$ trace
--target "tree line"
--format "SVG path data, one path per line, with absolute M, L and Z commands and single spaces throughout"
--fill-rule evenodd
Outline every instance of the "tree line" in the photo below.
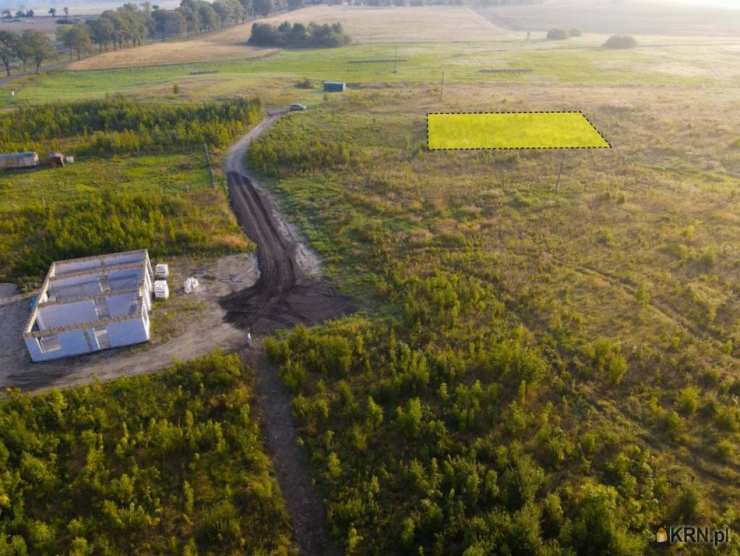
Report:
M 303 6 L 303 0 L 216 0 L 212 3 L 202 0 L 182 0 L 180 7 L 173 9 L 163 9 L 145 2 L 142 8 L 132 3 L 128 3 L 114 10 L 107 10 L 98 17 L 84 23 L 67 26 L 57 32 L 57 39 L 63 48 L 75 54 L 78 59 L 96 49 L 102 51 L 142 45 L 148 39 L 165 39 L 215 31 L 227 26 L 245 22 L 249 17 L 266 16 L 277 10 L 296 9 Z M 38 31 L 27 30 L 20 34 L 0 30 L 0 59 L 8 76 L 14 66 L 20 65 L 24 68 L 32 62 L 38 73 L 42 63 L 56 55 L 55 45 L 46 34 Z
M 17 63 L 21 63 L 24 68 L 32 64 L 38 72 L 42 63 L 53 56 L 55 52 L 54 46 L 46 34 L 32 30 L 25 30 L 20 35 L 8 31 L 0 30 L 0 59 L 7 75 L 11 74 L 12 67 Z

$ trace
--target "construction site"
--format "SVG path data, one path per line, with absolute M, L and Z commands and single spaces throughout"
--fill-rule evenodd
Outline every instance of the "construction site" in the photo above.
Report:
M 149 341 L 150 335 L 149 313 L 152 305 L 153 273 L 147 250 L 141 250 L 96 257 L 80 258 L 56 262 L 51 265 L 40 291 L 24 331 L 24 340 L 32 361 L 44 361 Z

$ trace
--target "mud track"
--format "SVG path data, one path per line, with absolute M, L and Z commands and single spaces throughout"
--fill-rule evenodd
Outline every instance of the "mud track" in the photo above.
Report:
M 318 277 L 318 260 L 278 212 L 268 192 L 261 189 L 244 164 L 248 145 L 285 113 L 271 114 L 230 149 L 225 165 L 231 205 L 239 223 L 248 237 L 256 244 L 260 277 L 253 286 L 223 297 L 221 303 L 226 312 L 225 320 L 241 328 L 249 330 L 257 336 L 253 345 L 241 351 L 243 360 L 255 370 L 256 403 L 266 442 L 277 478 L 291 518 L 294 537 L 302 556 L 331 556 L 340 554 L 329 536 L 323 502 L 313 483 L 311 465 L 306 450 L 299 446 L 297 430 L 292 415 L 292 398 L 280 379 L 277 369 L 269 363 L 262 346 L 261 336 L 298 324 L 315 324 L 351 312 L 352 308 L 347 298 L 338 294 L 328 282 Z
M 332 286 L 323 280 L 307 276 L 299 263 L 300 244 L 283 233 L 270 199 L 256 188 L 248 177 L 236 172 L 227 173 L 231 204 L 240 224 L 250 239 L 257 244 L 257 254 L 261 277 L 254 286 L 224 298 L 221 303 L 227 311 L 226 319 L 233 324 L 261 335 L 298 324 L 315 324 L 346 314 L 351 310 L 348 300 L 336 292 Z
M 269 116 L 244 137 L 230 150 L 226 163 L 227 180 L 231 205 L 239 223 L 247 235 L 257 246 L 257 254 L 260 271 L 260 277 L 254 286 L 225 297 L 221 303 L 227 312 L 226 320 L 239 327 L 260 335 L 299 324 L 316 324 L 351 312 L 352 308 L 347 298 L 338 294 L 328 282 L 308 273 L 306 267 L 306 254 L 310 252 L 281 217 L 268 193 L 260 188 L 244 164 L 246 152 L 248 145 L 286 113 L 280 112 Z

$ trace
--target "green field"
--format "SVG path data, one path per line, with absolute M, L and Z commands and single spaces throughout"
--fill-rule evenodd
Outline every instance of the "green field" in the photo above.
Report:
M 733 400 L 739 386 L 740 313 L 734 292 L 739 268 L 729 253 L 739 252 L 737 177 L 740 167 L 737 125 L 725 120 L 737 98 L 733 91 L 707 98 L 705 90 L 664 90 L 647 105 L 644 91 L 609 87 L 543 88 L 536 85 L 472 86 L 446 84 L 444 110 L 486 109 L 494 111 L 558 104 L 565 94 L 574 95 L 619 149 L 559 151 L 426 151 L 426 114 L 439 106 L 429 87 L 378 90 L 328 99 L 322 106 L 282 121 L 251 148 L 250 162 L 271 177 L 284 206 L 326 261 L 326 271 L 363 301 L 370 315 L 286 335 L 270 349 L 295 397 L 294 406 L 329 508 L 330 525 L 348 553 L 383 554 L 422 551 L 435 554 L 496 553 L 548 554 L 569 547 L 578 554 L 649 554 L 653 523 L 692 521 L 737 523 L 739 414 Z M 588 530 L 605 531 L 598 541 Z
M 211 177 L 203 146 L 205 141 L 211 142 L 214 158 L 235 134 L 248 128 L 252 116 L 246 117 L 249 101 L 239 101 L 224 109 L 222 105 L 179 106 L 169 111 L 161 105 L 137 105 L 118 98 L 95 103 L 54 106 L 19 112 L 17 118 L 7 114 L 0 122 L 0 147 L 4 150 L 32 149 L 42 154 L 55 150 L 75 155 L 76 161 L 58 169 L 43 167 L 31 171 L 3 172 L 0 176 L 0 255 L 0 278 L 29 288 L 39 283 L 51 261 L 117 251 L 146 248 L 155 256 L 183 254 L 216 255 L 247 250 L 251 245 L 241 232 L 230 209 L 222 186 Z M 136 130 L 119 129 L 122 120 L 132 123 Z M 224 112 L 237 113 L 242 116 L 223 116 Z M 61 130 L 59 121 L 67 122 Z M 221 176 L 217 166 L 213 171 Z
M 527 112 L 525 113 L 430 113 L 427 117 L 428 146 L 430 150 L 447 149 L 514 149 L 609 148 L 609 144 L 581 112 Z
M 740 529 L 740 409 L 740 301 L 738 297 L 740 238 L 740 59 L 733 41 L 708 37 L 641 37 L 636 50 L 605 51 L 602 35 L 586 35 L 558 43 L 512 36 L 483 43 L 358 44 L 342 49 L 284 51 L 265 59 L 116 70 L 61 72 L 26 79 L 14 100 L 4 95 L 0 107 L 121 94 L 174 107 L 194 101 L 259 95 L 269 107 L 302 100 L 310 109 L 285 116 L 249 148 L 248 161 L 322 259 L 322 271 L 338 289 L 351 295 L 359 314 L 308 329 L 300 327 L 265 340 L 267 354 L 292 396 L 293 412 L 327 516 L 329 530 L 341 553 L 352 555 L 582 555 L 636 556 L 653 553 L 657 525 L 691 523 Z M 200 157 L 191 153 L 131 153 L 81 158 L 79 166 L 0 178 L 0 233 L 14 266 L 1 259 L 11 279 L 27 276 L 16 264 L 36 246 L 66 245 L 66 218 L 82 217 L 74 238 L 106 236 L 136 221 L 153 234 L 166 219 L 151 208 L 161 206 L 181 218 L 160 244 L 164 247 L 215 246 L 196 231 L 207 221 L 226 238 L 240 237 L 221 192 L 208 186 Z M 581 109 L 615 148 L 559 150 L 428 150 L 427 113 L 557 111 Z M 281 534 L 284 515 L 274 492 L 244 476 L 208 490 L 208 469 L 195 464 L 214 512 L 203 509 L 201 522 L 168 529 L 173 549 L 148 544 L 152 552 L 181 552 L 192 533 L 201 552 L 219 553 L 211 539 L 241 542 L 269 510 L 276 527 L 252 538 L 273 539 L 274 552 L 289 550 Z M 176 432 L 189 422 L 183 408 L 194 403 L 193 415 L 231 428 L 245 379 L 201 372 L 190 380 L 186 374 L 171 384 L 169 414 L 151 414 L 170 423 L 146 430 Z M 113 385 L 89 419 L 109 447 L 119 440 Z M 6 477 L 26 476 L 25 483 L 63 493 L 63 485 L 34 474 L 17 458 L 8 460 Z M 226 478 L 247 449 L 234 434 L 220 452 Z M 168 517 L 188 498 L 172 484 L 157 485 Z M 33 522 L 62 523 L 62 516 L 36 501 L 25 505 Z M 572 115 L 580 132 L 572 140 L 604 146 L 582 116 Z M 31 544 L 38 529 L 18 518 L 5 530 Z M 326 79 L 346 79 L 350 89 L 344 94 L 324 94 L 319 83 Z M 106 526 L 91 518 L 88 539 L 107 538 Z M 535 140 L 561 141 L 547 121 Z M 486 134 L 515 132 L 522 142 L 521 127 L 486 127 Z M 134 198 L 107 198 L 124 183 Z M 150 462 L 168 477 L 183 478 L 164 463 Z M 177 243 L 179 228 L 193 231 L 192 242 Z M 686 553 L 715 554 L 712 548 L 686 547 Z M 53 409 L 47 409 L 42 423 L 55 423 Z M 53 459 L 39 447 L 33 457 Z M 34 231 L 34 218 L 50 231 Z M 736 533 L 728 554 L 738 551 Z
M 536 41 L 530 42 L 510 39 L 492 43 L 462 43 L 360 44 L 338 49 L 284 51 L 264 59 L 169 65 L 148 68 L 55 72 L 0 87 L 0 91 L 17 90 L 16 98 L 4 93 L 0 98 L 0 108 L 27 102 L 37 103 L 96 98 L 118 93 L 144 98 L 165 98 L 171 100 L 182 100 L 258 94 L 269 103 L 321 100 L 318 91 L 309 92 L 291 87 L 297 80 L 306 78 L 318 81 L 328 79 L 344 80 L 356 88 L 386 86 L 403 87 L 405 83 L 423 83 L 439 85 L 443 82 L 493 85 L 512 82 L 558 85 L 564 83 L 612 86 L 697 86 L 706 87 L 737 86 L 740 80 L 732 50 L 723 46 L 687 45 L 678 40 L 655 40 L 661 45 L 628 51 L 609 51 L 599 48 L 605 37 L 590 35 L 565 48 Z M 532 72 L 520 74 L 490 73 L 490 69 L 527 68 Z M 381 63 L 352 63 L 356 60 L 387 60 Z M 173 84 L 179 84 L 180 94 L 172 94 Z M 681 65 L 670 63 L 673 58 L 681 58 Z M 397 58 L 404 60 L 398 64 L 388 61 Z M 572 108 L 573 102 L 568 102 L 562 109 Z

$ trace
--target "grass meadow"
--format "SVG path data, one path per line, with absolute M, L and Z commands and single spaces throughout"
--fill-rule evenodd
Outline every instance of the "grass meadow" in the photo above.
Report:
M 735 523 L 740 480 L 736 464 L 740 442 L 740 415 L 734 401 L 739 385 L 740 306 L 738 296 L 740 140 L 736 90 L 655 87 L 447 83 L 443 93 L 438 84 L 366 90 L 331 97 L 311 111 L 284 119 L 251 149 L 251 163 L 268 168 L 269 152 L 291 153 L 274 163 L 272 185 L 291 216 L 326 261 L 326 270 L 373 315 L 285 336 L 272 350 L 285 381 L 296 393 L 295 409 L 327 499 L 331 524 L 346 551 L 372 555 L 411 546 L 435 553 L 456 553 L 457 541 L 486 555 L 521 545 L 517 531 L 524 514 L 545 520 L 556 497 L 567 517 L 563 525 L 526 545 L 525 553 L 545 553 L 543 546 L 592 547 L 593 537 L 579 541 L 577 535 L 592 480 L 616 492 L 610 520 L 619 525 L 601 549 L 610 554 L 641 554 L 648 551 L 652 523 L 684 519 Z M 573 106 L 572 98 L 614 145 L 614 149 L 561 151 L 426 151 L 426 112 L 547 110 Z M 482 482 L 487 469 L 498 472 L 497 487 L 506 492 L 510 465 L 532 456 L 544 469 L 544 480 L 525 504 L 454 486 L 460 464 Z M 546 378 L 541 385 L 519 356 L 507 355 L 486 372 L 486 348 L 500 354 L 497 342 L 523 344 L 543 358 Z M 335 352 L 310 346 L 341 342 L 349 346 L 346 373 L 308 354 Z M 346 149 L 316 170 L 308 162 L 322 152 L 339 152 Z M 442 495 L 433 489 L 436 464 L 445 460 L 442 482 Z M 517 402 L 507 374 L 512 367 L 521 371 Z M 513 523 L 480 518 L 488 511 L 505 511 Z M 476 523 L 456 530 L 455 511 Z M 583 441 L 593 435 L 600 439 L 593 455 Z M 442 526 L 426 504 L 442 506 Z M 557 414 L 555 430 L 537 423 Z M 450 496 L 459 498 L 457 509 L 447 506 Z M 362 541 L 383 537 L 380 547 Z M 648 475 L 632 467 L 647 463 Z
M 404 42 L 395 23 L 393 33 L 385 42 L 360 42 L 341 49 L 284 51 L 248 61 L 224 60 L 153 67 L 56 72 L 17 82 L 14 100 L 4 93 L 0 106 L 95 98 L 118 92 L 136 99 L 173 103 L 257 95 L 270 107 L 301 100 L 310 110 L 287 115 L 249 149 L 248 159 L 323 260 L 326 274 L 356 301 L 360 314 L 307 330 L 300 328 L 267 341 L 267 351 L 293 395 L 294 411 L 336 542 L 348 554 L 530 554 L 591 553 L 631 555 L 650 553 L 656 524 L 725 524 L 738 531 L 740 419 L 736 398 L 740 393 L 740 263 L 740 50 L 729 38 L 638 36 L 640 47 L 626 52 L 601 49 L 605 36 L 588 33 L 558 45 L 517 32 L 469 42 Z M 225 215 L 224 197 L 215 198 L 195 157 L 164 154 L 91 160 L 63 170 L 33 173 L 34 183 L 10 174 L 0 178 L 1 208 L 43 203 L 45 195 L 83 199 L 91 189 L 130 184 L 132 191 L 155 189 L 163 200 L 181 199 Z M 427 112 L 552 111 L 581 110 L 611 142 L 612 150 L 428 151 L 426 131 Z M 346 79 L 350 89 L 344 94 L 323 94 L 321 80 Z M 322 17 L 350 18 L 350 8 L 321 8 Z M 226 235 L 236 228 L 224 219 Z
M 346 80 L 353 88 L 402 87 L 412 84 L 446 83 L 491 85 L 517 83 L 544 86 L 571 85 L 634 87 L 690 87 L 709 88 L 734 87 L 740 84 L 736 47 L 720 39 L 714 44 L 698 41 L 696 45 L 672 39 L 653 39 L 643 47 L 629 51 L 610 51 L 600 48 L 604 36 L 584 36 L 563 47 L 540 40 L 507 39 L 497 42 L 356 44 L 340 49 L 272 51 L 251 60 L 216 60 L 207 62 L 113 69 L 56 72 L 28 78 L 0 87 L 0 109 L 24 103 L 38 103 L 98 98 L 118 93 L 145 99 L 165 99 L 169 101 L 186 101 L 219 97 L 260 95 L 268 104 L 302 101 L 315 103 L 321 100 L 320 90 L 307 91 L 292 87 L 298 80 L 309 79 L 317 83 L 327 79 Z M 495 72 L 501 69 L 526 69 L 532 71 L 516 74 Z M 564 95 L 562 103 L 573 105 L 576 97 Z M 11 88 L 17 91 L 15 98 L 8 95 Z

